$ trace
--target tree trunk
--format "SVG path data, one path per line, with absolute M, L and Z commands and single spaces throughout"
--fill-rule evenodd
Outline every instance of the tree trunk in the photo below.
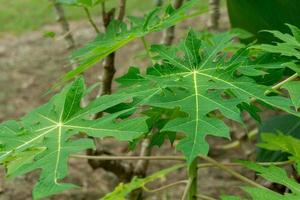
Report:
M 171 45 L 175 37 L 175 26 L 174 26 L 167 28 L 163 33 L 163 38 L 161 43 L 167 45 Z M 173 5 L 174 9 L 176 9 L 180 8 L 183 3 L 184 0 L 175 0 Z
M 209 28 L 211 30 L 218 30 L 219 26 L 220 12 L 220 0 L 210 0 L 209 3 L 209 8 L 210 12 L 209 10 L 210 15 Z

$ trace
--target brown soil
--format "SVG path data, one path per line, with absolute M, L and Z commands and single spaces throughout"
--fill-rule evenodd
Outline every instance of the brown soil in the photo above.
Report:
M 70 52 L 65 47 L 65 42 L 61 39 L 57 40 L 47 39 L 42 36 L 44 31 L 51 31 L 60 32 L 60 26 L 48 26 L 39 31 L 17 37 L 6 35 L 0 39 L 0 67 L 1 71 L 0 78 L 0 122 L 6 120 L 20 117 L 35 107 L 44 103 L 49 99 L 50 95 L 45 95 L 51 86 L 55 83 L 63 73 L 69 70 L 67 58 Z M 48 199 L 67 200 L 72 199 L 92 200 L 97 199 L 109 191 L 111 191 L 118 181 L 115 176 L 100 169 L 94 171 L 90 169 L 85 160 L 80 160 L 72 158 L 70 161 L 70 174 L 68 181 L 82 186 L 80 190 L 68 191 Z M 199 170 L 199 190 L 204 194 L 216 197 L 223 193 L 230 194 L 241 194 L 240 188 L 241 183 L 227 174 L 215 168 Z M 33 186 L 37 180 L 38 176 L 38 172 L 36 172 L 10 180 L 4 178 L 4 169 L 0 170 L 0 200 L 27 200 L 32 199 L 31 192 Z M 133 56 L 144 51 L 140 41 L 136 41 L 121 49 L 117 54 L 116 65 L 118 69 L 117 76 L 125 72 L 130 65 L 141 66 L 145 66 L 148 61 Z M 93 38 L 95 34 L 88 24 L 84 22 L 71 22 L 71 28 L 76 39 L 78 46 L 80 46 Z M 197 19 L 187 22 L 178 26 L 177 35 L 177 40 L 185 33 L 190 25 L 197 30 L 201 30 L 206 26 L 207 16 L 202 16 Z M 228 161 L 232 159 L 243 158 L 245 154 L 243 148 L 227 151 L 218 151 L 216 150 L 210 153 L 217 159 L 221 161 Z M 175 188 L 159 194 L 149 194 L 147 199 L 157 200 L 162 199 L 179 199 L 183 192 L 184 186 L 179 186 Z M 162 149 L 155 148 L 153 155 L 165 155 L 178 154 L 167 142 Z M 172 161 L 152 161 L 150 166 L 149 173 L 172 165 Z M 121 154 L 122 148 L 126 144 L 120 144 L 108 139 L 104 144 L 106 146 L 117 154 Z M 99 80 L 94 74 L 102 74 L 100 65 L 91 70 L 86 74 L 90 83 Z M 182 170 L 165 180 L 168 182 L 185 179 L 186 171 Z M 223 12 L 221 22 L 221 29 L 229 28 L 226 13 Z M 160 39 L 160 34 L 154 34 L 147 39 L 157 41 Z M 219 139 L 214 139 L 212 143 L 215 145 L 227 142 Z M 165 182 L 159 182 L 151 186 L 154 187 L 166 184 Z M 251 174 L 243 172 L 245 174 Z

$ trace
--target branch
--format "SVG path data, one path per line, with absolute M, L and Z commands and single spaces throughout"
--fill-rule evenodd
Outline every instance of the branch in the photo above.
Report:
M 271 88 L 274 90 L 280 89 L 282 86 L 283 85 L 288 82 L 294 80 L 298 77 L 298 74 L 296 73 L 286 79 L 282 81 Z
M 120 0 L 119 5 L 119 14 L 117 18 L 119 21 L 123 21 L 125 15 L 126 9 L 126 0 Z
M 138 160 L 138 161 L 135 166 L 134 171 L 134 176 L 137 176 L 143 178 L 146 176 L 147 171 L 149 163 L 149 161 L 148 159 L 144 159 L 142 160 Z M 141 145 L 140 156 L 140 157 L 144 157 L 152 155 L 151 154 L 150 140 L 149 139 L 144 139 Z M 143 190 L 139 189 L 135 190 L 136 191 L 131 192 L 129 200 L 130 199 L 134 200 L 139 198 L 141 198 L 143 194 Z
M 152 63 L 153 65 L 154 63 L 154 61 L 153 61 L 150 49 L 149 45 L 145 38 L 146 37 L 141 37 L 141 40 L 143 44 L 145 50 L 147 54 L 147 55 L 151 61 Z
M 64 37 L 66 41 L 68 46 L 66 47 L 69 49 L 71 49 L 75 47 L 75 42 L 70 30 L 68 21 L 67 20 L 65 16 L 64 10 L 62 6 L 54 0 L 50 0 L 53 4 L 56 14 L 57 18 L 57 22 L 59 22 L 62 28 Z
M 196 197 L 201 199 L 204 200 L 218 200 L 214 198 L 206 195 L 201 194 L 197 194 Z
M 149 189 L 144 186 L 143 185 L 143 190 L 148 193 L 155 193 L 160 191 L 165 190 L 178 185 L 182 184 L 186 184 L 189 182 L 186 180 L 183 180 L 179 181 L 163 186 L 159 188 L 153 189 Z
M 185 200 L 188 193 L 190 187 L 193 181 L 192 179 L 189 179 L 184 191 L 182 196 L 181 200 Z
M 167 45 L 171 45 L 175 37 L 175 26 L 174 26 L 167 28 L 163 33 L 163 38 L 161 43 Z M 180 8 L 183 3 L 183 0 L 175 0 L 173 5 L 174 9 L 176 9 Z
M 204 156 L 200 156 L 201 158 L 202 159 L 208 162 L 225 171 L 233 176 L 238 179 L 246 183 L 255 187 L 261 188 L 265 188 L 265 187 L 259 184 L 244 176 L 238 173 L 224 165 L 209 157 Z
M 93 160 L 89 158 L 90 156 L 80 155 L 82 156 L 73 156 L 71 157 L 78 158 L 82 157 L 90 159 L 88 161 L 88 162 L 90 166 L 94 169 L 101 168 L 105 170 L 113 173 L 123 182 L 129 182 L 131 179 L 133 175 L 133 166 L 130 164 L 122 162 L 117 162 L 120 161 L 116 159 L 114 160 L 109 159 L 98 161 L 100 160 Z M 88 155 L 99 155 L 106 154 L 111 155 L 111 153 L 104 150 L 100 151 L 102 150 L 93 151 L 92 149 L 89 149 L 87 152 Z
M 294 163 L 294 161 L 284 161 L 280 162 L 260 162 L 256 163 L 262 166 L 269 166 L 273 165 L 278 166 L 282 166 L 289 165 Z M 245 165 L 238 163 L 222 163 L 222 162 L 219 164 L 229 167 L 242 167 Z M 199 164 L 198 166 L 199 170 L 200 168 L 217 167 L 215 164 L 209 163 L 202 163 L 204 164 Z
M 161 160 L 180 161 L 185 161 L 185 158 L 182 156 L 95 156 L 81 155 L 75 154 L 70 157 L 83 159 L 100 160 Z M 269 165 L 282 166 L 292 164 L 295 162 L 290 160 L 289 161 L 275 162 L 258 162 L 257 164 L 264 166 L 271 166 Z M 219 164 L 232 167 L 239 167 L 243 166 L 242 164 L 238 163 L 231 163 L 229 162 L 223 163 L 222 162 Z M 207 163 L 199 164 L 198 167 L 199 168 L 214 167 L 218 167 L 210 162 Z M 203 155 L 199 157 L 203 158 Z
M 97 26 L 95 22 L 93 20 L 90 13 L 89 9 L 85 7 L 83 7 L 84 10 L 87 16 L 89 22 L 92 26 L 97 34 L 101 33 L 100 32 L 100 31 Z
M 88 159 L 99 160 L 168 160 L 181 161 L 185 161 L 185 158 L 181 156 L 97 156 L 79 155 L 71 155 L 71 157 L 76 158 Z

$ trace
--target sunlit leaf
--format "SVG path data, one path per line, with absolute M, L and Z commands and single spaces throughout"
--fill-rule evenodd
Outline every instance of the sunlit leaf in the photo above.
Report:
M 62 92 L 56 95 L 46 104 L 32 111 L 19 121 L 10 121 L 0 124 L 0 142 L 1 146 L 0 157 L 0 163 L 4 165 L 7 169 L 7 176 L 18 176 L 33 171 L 37 169 L 41 169 L 40 178 L 33 191 L 33 198 L 37 199 L 61 192 L 67 189 L 74 188 L 78 186 L 61 181 L 68 175 L 68 157 L 72 154 L 82 151 L 89 148 L 93 148 L 93 140 L 85 138 L 79 138 L 75 139 L 73 135 L 83 132 L 90 136 L 102 138 L 107 137 L 113 137 L 123 141 L 131 141 L 139 137 L 148 130 L 145 118 L 134 118 L 117 121 L 118 116 L 130 111 L 125 110 L 114 113 L 95 120 L 90 119 L 91 115 L 131 99 L 127 95 L 119 94 L 113 100 L 111 97 L 105 96 L 97 99 L 84 108 L 80 107 L 80 102 L 85 90 L 82 78 L 78 78 L 75 82 L 63 89 Z

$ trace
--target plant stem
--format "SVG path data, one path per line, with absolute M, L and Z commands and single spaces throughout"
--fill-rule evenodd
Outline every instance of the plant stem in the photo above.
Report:
M 271 88 L 274 90 L 278 89 L 283 85 L 286 83 L 295 79 L 298 77 L 298 74 L 296 73 L 286 79 L 280 82 Z
M 170 27 L 165 30 L 164 30 L 163 34 L 163 38 L 161 42 L 161 43 L 166 45 L 170 45 L 172 44 L 175 37 L 175 26 L 172 26 Z M 174 9 L 177 9 L 181 7 L 183 3 L 183 0 L 175 0 L 173 6 Z
M 65 39 L 66 40 L 68 49 L 73 49 L 75 46 L 75 42 L 70 30 L 69 24 L 65 16 L 65 13 L 63 8 L 58 2 L 54 0 L 50 0 L 53 4 L 57 17 L 57 20 L 60 24 L 62 28 L 64 36 L 63 34 L 63 36 Z
M 261 188 L 265 188 L 265 187 L 259 184 L 244 176 L 238 173 L 224 165 L 209 157 L 203 156 L 201 156 L 202 159 L 210 163 L 211 163 L 217 167 L 225 171 L 233 176 L 238 179 L 246 183 L 255 187 Z
M 94 29 L 96 33 L 100 33 L 100 31 L 95 23 L 92 18 L 90 12 L 88 8 L 84 7 L 83 8 L 87 16 L 89 22 L 92 26 Z
M 271 166 L 269 165 L 282 166 L 292 164 L 295 162 L 293 161 L 284 161 L 280 162 L 262 162 L 256 163 L 262 166 Z M 209 163 L 198 164 L 198 169 L 203 168 L 214 167 L 218 167 L 215 164 Z M 237 163 L 219 163 L 221 164 L 228 167 L 243 167 L 243 164 Z
M 181 161 L 185 161 L 185 158 L 181 156 L 96 156 L 82 155 L 74 154 L 76 155 L 71 155 L 71 157 L 76 158 L 84 159 L 101 160 L 166 160 Z M 283 161 L 281 162 L 258 162 L 257 164 L 264 166 L 271 166 L 269 165 L 281 166 L 285 165 L 292 164 L 295 162 L 293 161 Z M 197 165 L 198 168 L 214 167 L 218 167 L 216 165 L 210 162 L 209 163 L 205 163 Z M 243 165 L 239 163 L 220 163 L 221 165 L 233 167 L 242 167 Z M 200 157 L 203 158 L 203 157 L 204 156 Z
M 185 200 L 188 193 L 189 189 L 191 185 L 191 180 L 189 179 L 184 191 L 183 195 L 182 196 L 181 200 Z
M 189 167 L 188 170 L 189 183 L 190 182 L 189 186 L 187 190 L 187 194 L 188 198 L 186 199 L 191 200 L 196 200 L 197 188 L 197 176 L 198 168 L 197 166 L 198 162 L 198 158 L 195 158 Z
M 97 156 L 79 155 L 73 155 L 70 157 L 79 158 L 87 159 L 100 160 L 172 160 L 181 161 L 185 161 L 185 158 L 181 156 Z
M 206 195 L 201 194 L 197 194 L 196 197 L 199 198 L 203 199 L 204 200 L 218 200 L 214 198 Z
M 165 190 L 178 185 L 183 184 L 187 184 L 188 182 L 188 180 L 182 180 L 180 181 L 179 181 L 166 185 L 156 189 L 149 189 L 144 186 L 143 189 L 145 192 L 150 193 L 155 193 L 160 191 Z
M 153 64 L 154 64 L 152 58 L 152 57 L 148 43 L 145 38 L 146 37 L 141 37 L 141 40 L 146 51 L 147 55 L 150 59 L 152 63 Z

